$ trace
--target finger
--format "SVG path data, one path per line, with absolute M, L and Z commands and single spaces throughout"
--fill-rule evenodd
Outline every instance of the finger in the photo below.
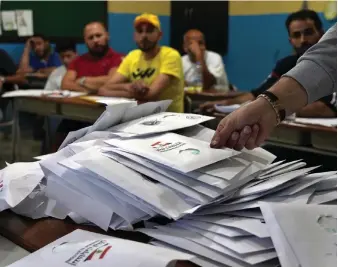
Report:
M 227 123 L 227 119 L 226 118 L 222 120 L 218 125 L 214 135 L 211 141 L 211 142 L 210 146 L 213 148 L 217 148 L 222 147 L 229 137 L 230 133 L 225 132 L 222 136 L 222 139 L 220 134 L 224 128 L 224 127 Z
M 252 130 L 250 126 L 245 126 L 241 131 L 239 135 L 239 137 L 237 143 L 234 147 L 237 150 L 242 150 L 250 137 L 252 133 Z
M 258 135 L 259 129 L 259 127 L 256 123 L 252 128 L 252 132 L 250 137 L 246 143 L 245 148 L 249 149 L 250 150 L 254 149 L 255 147 L 256 149 L 256 140 Z
M 227 142 L 225 146 L 229 148 L 234 148 L 237 143 L 240 136 L 241 135 L 237 132 L 233 132 Z

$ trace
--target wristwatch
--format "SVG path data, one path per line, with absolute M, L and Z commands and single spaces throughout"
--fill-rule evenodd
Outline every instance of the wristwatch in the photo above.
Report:
M 280 105 L 278 97 L 276 95 L 269 91 L 265 91 L 265 92 L 261 94 L 256 98 L 264 98 L 272 107 L 276 114 L 277 121 L 277 125 L 282 121 L 284 120 L 286 116 L 286 112 L 284 108 Z
M 85 83 L 86 77 L 82 77 L 79 79 L 79 83 L 80 85 L 85 87 Z

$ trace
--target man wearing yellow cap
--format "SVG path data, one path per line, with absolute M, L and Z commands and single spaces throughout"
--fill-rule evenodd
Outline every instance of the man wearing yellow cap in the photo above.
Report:
M 160 23 L 158 17 L 154 15 L 145 13 L 137 17 L 134 22 L 135 31 L 134 36 L 135 41 L 139 49 L 130 52 L 125 58 L 115 73 L 107 83 L 99 89 L 99 95 L 121 97 L 134 98 L 142 102 L 164 100 L 169 99 L 173 100 L 172 104 L 169 106 L 168 111 L 175 112 L 183 112 L 184 80 L 182 65 L 180 54 L 175 50 L 169 47 L 158 45 L 162 35 Z

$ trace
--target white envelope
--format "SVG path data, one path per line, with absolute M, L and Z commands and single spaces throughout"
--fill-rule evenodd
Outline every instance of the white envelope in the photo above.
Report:
M 172 102 L 172 100 L 162 100 L 164 101 L 149 102 L 127 109 L 122 118 L 120 123 L 122 123 L 138 119 L 144 117 L 148 116 L 162 112 L 165 112 L 169 106 Z
M 194 215 L 187 217 L 188 220 L 199 221 L 210 223 L 223 226 L 230 227 L 242 230 L 252 235 L 254 235 L 261 238 L 265 238 L 270 236 L 265 224 L 259 219 L 248 218 L 238 217 L 232 217 L 224 215 L 210 216 L 192 216 Z
M 194 256 L 174 250 L 157 247 L 141 243 L 112 237 L 76 229 L 75 231 L 55 241 L 41 249 L 14 263 L 10 267 L 21 267 L 45 266 L 56 267 L 77 266 L 100 267 L 109 267 L 113 266 L 134 267 L 144 266 L 151 267 L 169 267 L 178 260 L 192 260 Z
M 266 204 L 268 209 L 274 214 L 275 221 L 271 223 L 278 223 L 291 249 L 295 255 L 299 263 L 299 266 L 315 267 L 322 266 L 337 266 L 337 248 L 336 244 L 337 222 L 337 206 L 313 205 L 294 205 L 264 203 L 262 211 L 265 217 L 265 210 Z M 270 235 L 276 235 L 273 231 Z
M 182 249 L 218 262 L 232 267 L 251 267 L 252 265 L 224 254 L 215 251 L 190 240 L 182 238 L 182 236 L 173 233 L 169 234 L 168 233 L 158 229 L 139 229 L 138 231 L 146 234 L 156 239 Z M 254 267 L 265 267 L 276 266 L 278 265 L 273 265 L 269 262 L 265 263 L 267 264 L 262 263 Z
M 183 128 L 190 127 L 213 119 L 213 117 L 203 116 L 203 115 L 180 113 L 163 112 L 156 114 L 152 115 L 118 125 L 110 129 L 111 131 L 116 132 L 122 137 L 132 137 L 151 134 L 167 132 L 177 130 Z
M 170 230 L 166 227 L 165 231 L 172 232 L 179 234 L 181 233 L 181 236 L 190 240 L 224 254 L 243 261 L 250 264 L 256 264 L 278 257 L 274 249 L 271 241 L 267 238 L 270 249 L 261 250 L 257 251 L 251 251 L 252 250 L 257 250 L 260 245 L 264 244 L 263 239 L 256 239 L 252 237 L 243 237 L 231 238 L 220 235 L 193 227 L 183 225 L 178 222 L 168 226 Z M 238 253 L 238 250 L 245 251 L 247 248 L 251 252 L 245 253 Z M 155 227 L 158 228 L 163 230 L 162 227 Z M 196 235 L 196 237 L 191 237 L 192 235 Z
M 10 164 L 6 167 L 0 171 L 0 211 L 11 207 L 13 208 L 26 198 L 36 187 L 40 182 L 43 179 L 44 175 L 39 165 L 39 162 L 21 162 L 17 163 Z
M 135 154 L 142 156 L 151 160 L 181 171 L 185 173 L 202 167 L 229 157 L 233 156 L 235 152 L 209 148 L 210 147 L 208 143 L 172 133 L 168 133 L 139 139 L 129 139 L 125 140 L 117 139 L 111 139 L 105 142 L 110 145 L 118 147 Z
M 309 200 L 308 204 L 323 204 L 329 202 L 330 202 L 337 199 L 337 190 L 335 189 L 333 190 L 319 191 L 314 193 Z
M 138 173 L 102 155 L 102 156 L 94 161 L 90 160 L 77 160 L 76 162 L 109 181 L 118 187 L 129 192 L 158 210 L 167 217 L 176 219 L 180 217 L 184 211 L 193 208 L 171 190 L 165 187 L 160 184 L 156 184 L 146 179 Z M 153 192 L 150 195 L 149 192 Z

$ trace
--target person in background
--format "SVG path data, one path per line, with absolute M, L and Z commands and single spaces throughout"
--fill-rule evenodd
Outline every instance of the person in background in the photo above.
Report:
M 168 109 L 171 112 L 184 112 L 184 106 L 183 102 L 184 94 L 184 82 L 181 58 L 177 51 L 169 47 L 158 45 L 162 35 L 160 21 L 156 15 L 144 13 L 136 18 L 134 22 L 135 31 L 134 38 L 139 49 L 133 51 L 128 54 L 116 72 L 108 82 L 99 89 L 99 94 L 105 96 L 112 96 L 119 97 L 134 98 L 141 102 L 164 100 L 169 99 L 173 100 Z
M 23 55 L 22 55 L 17 73 L 21 74 L 25 74 L 30 76 L 34 76 L 40 78 L 47 78 L 52 71 L 57 67 L 62 65 L 59 55 L 55 52 L 53 50 L 49 42 L 42 34 L 36 34 L 27 40 L 24 49 Z
M 278 124 L 287 116 L 296 112 L 306 105 L 315 101 L 320 98 L 337 92 L 337 24 L 334 24 L 325 34 L 317 44 L 307 50 L 304 54 L 297 62 L 296 66 L 289 71 L 276 83 L 267 91 L 262 93 L 257 99 L 235 111 L 221 121 L 211 141 L 210 146 L 214 148 L 221 148 L 225 146 L 231 148 L 238 150 L 245 148 L 250 149 L 260 146 Z
M 59 55 L 63 64 L 63 65 L 57 68 L 50 74 L 44 89 L 47 90 L 57 90 L 61 89 L 61 83 L 63 78 L 67 71 L 67 69 L 72 60 L 74 60 L 77 56 L 76 48 L 76 44 L 74 42 L 68 41 L 66 42 L 60 43 L 56 45 L 56 51 Z
M 84 29 L 84 40 L 88 49 L 88 52 L 75 58 L 69 65 L 66 73 L 61 83 L 61 89 L 75 91 L 93 93 L 95 94 L 100 87 L 107 82 L 110 77 L 115 73 L 116 69 L 122 61 L 123 55 L 112 50 L 109 46 L 109 35 L 103 23 L 94 21 L 86 25 Z M 70 131 L 74 131 L 89 126 L 90 124 L 85 122 L 70 120 L 63 120 L 58 127 L 52 151 L 56 151 L 64 139 Z
M 187 54 L 182 57 L 182 62 L 183 66 L 185 82 L 186 86 L 202 86 L 203 90 L 207 90 L 213 88 L 226 93 L 229 89 L 229 84 L 227 76 L 225 70 L 222 58 L 219 54 L 207 50 L 205 40 L 203 33 L 196 29 L 192 29 L 187 32 L 184 36 L 184 50 Z
M 122 61 L 122 55 L 112 50 L 109 46 L 109 35 L 103 23 L 99 22 L 91 22 L 84 27 L 84 40 L 88 49 L 88 53 L 85 54 L 78 57 L 69 64 L 68 69 L 62 81 L 61 88 L 67 90 L 96 93 L 99 88 L 108 81 Z
M 324 32 L 320 18 L 315 11 L 309 10 L 302 10 L 297 12 L 290 14 L 287 19 L 285 24 L 288 31 L 289 41 L 293 48 L 294 48 L 295 54 L 286 57 L 278 61 L 271 73 L 268 77 L 258 88 L 234 98 L 220 101 L 206 102 L 200 106 L 200 110 L 205 110 L 213 113 L 215 104 L 222 105 L 226 105 L 241 104 L 249 101 L 253 101 L 256 97 L 267 90 L 278 81 L 281 77 L 295 66 L 297 61 L 308 49 L 319 41 Z M 335 117 L 337 113 L 336 100 L 336 95 L 329 95 L 299 110 L 296 115 L 300 117 Z

